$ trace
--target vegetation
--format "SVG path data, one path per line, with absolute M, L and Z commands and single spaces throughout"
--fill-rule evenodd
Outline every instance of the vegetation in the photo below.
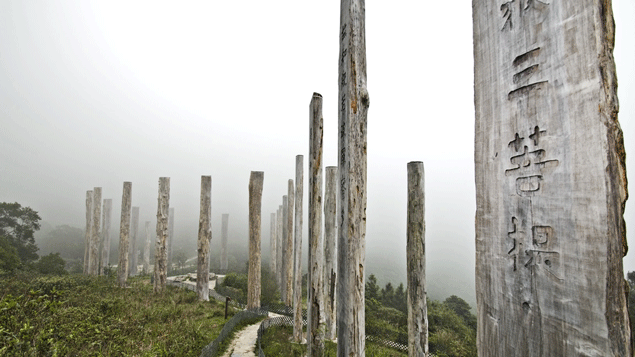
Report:
M 40 276 L 18 272 L 0 278 L 0 355 L 42 356 L 65 355 L 81 356 L 122 355 L 149 356 L 198 355 L 204 347 L 217 337 L 224 323 L 224 305 L 218 302 L 199 302 L 195 293 L 187 290 L 170 287 L 161 295 L 153 294 L 147 279 L 129 279 L 131 288 L 123 289 L 117 287 L 113 278 L 76 275 L 56 276 Z
M 442 302 L 431 300 L 427 301 L 429 341 L 429 351 L 437 357 L 463 357 L 476 356 L 476 317 L 471 313 L 469 304 L 459 297 L 453 295 Z M 380 336 L 385 339 L 407 345 L 407 293 L 402 283 L 395 290 L 390 282 L 380 290 L 375 276 L 371 274 L 365 286 L 366 294 L 366 331 L 368 335 Z
M 42 257 L 33 265 L 39 273 L 44 274 L 61 275 L 65 275 L 69 273 L 65 269 L 65 262 L 63 258 L 61 258 L 60 253 L 49 253 L 51 254 Z
M 293 334 L 293 326 L 273 326 L 266 329 L 262 339 L 262 346 L 265 356 L 299 357 L 307 354 L 307 348 L 306 344 L 301 344 L 290 342 Z M 371 357 L 394 357 L 407 356 L 407 353 L 383 346 L 366 340 L 366 356 Z M 337 356 L 337 344 L 330 341 L 325 341 L 325 357 L 332 357 Z
M 40 227 L 40 218 L 37 212 L 28 207 L 22 207 L 18 202 L 14 203 L 0 202 L 0 258 L 4 258 L 0 263 L 4 270 L 13 270 L 22 265 L 28 264 L 38 259 L 37 253 L 38 248 L 35 243 L 34 234 Z M 15 261 L 16 254 L 20 263 L 16 265 Z
M 248 275 L 245 273 L 237 273 L 233 272 L 227 274 L 220 285 L 215 289 L 221 294 L 229 297 L 243 304 L 246 304 L 247 296 Z M 280 296 L 275 279 L 275 275 L 271 272 L 267 266 L 262 266 L 261 271 L 261 306 L 270 306 L 278 303 L 280 299 Z

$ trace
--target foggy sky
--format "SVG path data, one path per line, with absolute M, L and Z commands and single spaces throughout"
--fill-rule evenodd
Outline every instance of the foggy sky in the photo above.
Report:
M 103 188 L 102 198 L 113 198 L 111 240 L 117 240 L 123 181 L 132 181 L 132 205 L 141 207 L 141 223 L 150 219 L 154 230 L 159 176 L 171 177 L 170 207 L 174 207 L 176 236 L 195 252 L 201 175 L 212 175 L 212 247 L 219 246 L 221 214 L 230 213 L 230 239 L 247 241 L 249 171 L 264 171 L 262 214 L 263 251 L 269 251 L 269 217 L 281 204 L 288 180 L 295 177 L 295 154 L 305 155 L 304 253 L 307 239 L 309 103 L 314 91 L 324 96 L 324 166 L 337 165 L 337 82 L 339 2 L 257 1 L 229 2 L 39 2 L 1 1 L 0 12 L 0 201 L 17 202 L 37 210 L 45 222 L 85 227 L 84 192 L 98 186 Z M 459 296 L 474 299 L 474 117 L 471 1 L 463 0 L 457 3 L 408 1 L 366 3 L 366 27 L 369 94 L 368 161 L 367 258 L 392 263 L 405 274 L 407 161 L 425 162 L 427 264 L 429 293 L 439 286 L 448 286 Z M 627 0 L 613 0 L 617 36 L 615 54 L 619 82 L 620 120 L 624 132 L 629 176 L 634 183 L 635 158 L 635 22 L 635 2 Z M 631 251 L 635 250 L 635 205 L 632 198 L 627 203 L 626 220 Z M 625 257 L 625 270 L 635 270 L 634 252 Z

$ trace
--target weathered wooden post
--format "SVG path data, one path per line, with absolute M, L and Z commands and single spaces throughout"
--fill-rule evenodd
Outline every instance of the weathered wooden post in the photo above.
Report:
M 125 287 L 126 285 L 128 274 L 128 257 L 129 241 L 130 227 L 131 205 L 131 194 L 132 182 L 124 182 L 123 185 L 122 204 L 121 209 L 120 232 L 119 251 L 117 274 L 118 283 L 120 287 Z
M 277 216 L 277 226 L 276 230 L 277 234 L 276 251 L 277 249 L 276 255 L 276 259 L 277 263 L 276 264 L 277 270 L 276 272 L 277 282 L 281 295 L 282 293 L 282 287 L 283 265 L 282 259 L 283 245 L 283 238 L 282 240 L 283 232 L 282 226 L 283 218 L 283 205 L 279 205 Z
M 622 259 L 627 249 L 623 212 L 627 194 L 623 137 L 618 120 L 617 82 L 613 54 L 615 30 L 610 0 L 550 1 L 513 1 L 500 2 L 473 0 L 475 123 L 477 343 L 479 356 L 630 356 L 633 352 L 629 325 Z
M 282 264 L 281 279 L 281 299 L 285 304 L 286 306 L 290 306 L 287 300 L 287 274 L 289 262 L 286 258 L 287 258 L 287 254 L 288 244 L 287 240 L 288 230 L 287 224 L 288 218 L 288 196 L 283 194 L 282 228 L 281 226 L 282 235 L 281 254 L 282 252 L 281 259 Z
M 302 265 L 301 261 L 302 255 L 301 251 L 302 245 L 302 237 L 303 209 L 302 205 L 303 197 L 303 155 L 296 155 L 295 196 L 295 217 L 294 244 L 293 271 L 294 275 L 293 288 L 293 299 L 294 321 L 293 338 L 298 343 L 302 342 L 302 331 L 303 327 L 302 310 Z
M 422 162 L 411 162 L 407 164 L 408 186 L 407 236 L 407 291 L 408 313 L 408 357 L 428 357 L 428 326 L 426 296 L 425 253 L 425 186 L 424 167 Z
M 307 327 L 308 357 L 324 356 L 325 321 L 323 291 L 323 263 L 322 240 L 322 175 L 323 131 L 322 96 L 314 92 L 310 104 L 310 127 L 309 150 L 309 205 L 308 248 L 309 252 L 308 257 L 308 316 Z
M 86 193 L 86 218 L 85 241 L 85 250 L 83 266 L 83 274 L 89 274 L 89 259 L 90 245 L 90 241 L 92 234 L 92 223 L 93 211 L 92 207 L 93 197 L 93 191 L 89 189 Z
M 288 182 L 288 194 L 287 196 L 288 202 L 287 206 L 288 210 L 286 218 L 287 218 L 286 227 L 287 232 L 286 235 L 286 240 L 285 261 L 287 262 L 286 267 L 286 287 L 287 285 L 285 301 L 288 306 L 292 307 L 293 303 L 293 231 L 294 209 L 294 186 L 293 181 L 291 178 Z
M 336 166 L 330 166 L 326 168 L 324 216 L 325 223 L 324 246 L 324 270 L 323 281 L 324 293 L 325 333 L 325 339 L 332 340 L 336 339 L 336 296 L 335 292 L 337 272 L 336 267 L 336 253 L 337 219 L 336 209 L 337 193 L 338 169 Z
M 276 227 L 276 213 L 271 213 L 270 220 L 270 268 L 271 274 L 276 274 L 277 265 L 276 256 L 276 248 L 277 250 L 276 239 L 277 234 Z
M 150 258 L 151 236 L 151 230 L 150 226 L 151 222 L 146 220 L 145 225 L 145 241 L 143 259 L 144 257 L 143 264 L 143 270 L 144 274 L 148 274 L 149 272 Z
M 168 224 L 170 189 L 170 177 L 161 177 L 159 180 L 158 199 L 157 218 L 156 232 L 157 236 L 155 254 L 154 277 L 154 284 L 153 289 L 155 293 L 161 293 L 165 289 L 167 274 L 167 248 Z
M 201 176 L 201 187 L 200 212 L 198 238 L 198 252 L 196 289 L 199 301 L 209 301 L 209 248 L 212 237 L 211 224 L 211 176 Z
M 221 248 L 220 263 L 220 269 L 224 274 L 228 268 L 227 246 L 228 234 L 228 224 L 229 214 L 222 214 Z
M 103 205 L 102 220 L 103 224 L 102 231 L 101 243 L 100 245 L 101 249 L 100 254 L 99 275 L 105 274 L 105 270 L 109 265 L 110 241 L 110 231 L 112 211 L 112 199 L 103 199 Z
M 365 277 L 364 270 L 365 266 L 366 198 L 367 158 L 367 116 L 369 104 L 369 97 L 367 89 L 365 42 L 365 0 L 342 0 L 340 19 L 340 55 L 338 80 L 339 92 L 338 102 L 339 136 L 339 143 L 338 147 L 339 159 L 340 192 L 338 205 L 339 217 L 337 309 L 338 356 L 363 356 L 365 349 L 365 314 L 364 307 Z
M 262 195 L 264 176 L 264 172 L 260 171 L 252 171 L 250 176 L 249 191 L 249 263 L 248 280 L 247 303 L 247 309 L 255 309 L 260 308 L 261 282 L 261 209 Z
M 101 208 L 102 202 L 101 197 L 102 191 L 102 187 L 95 187 L 93 190 L 93 199 L 92 203 L 93 211 L 89 255 L 89 275 L 99 275 L 99 246 L 100 228 Z
M 140 207 L 132 207 L 131 224 L 131 236 L 129 246 L 129 262 L 128 277 L 137 275 L 137 258 L 138 254 L 137 245 L 138 230 L 139 224 L 139 219 Z
M 172 258 L 172 249 L 174 237 L 174 225 L 175 213 L 174 208 L 170 208 L 169 213 L 168 233 L 167 244 L 167 261 L 166 263 L 167 267 L 167 271 L 171 271 L 173 265 Z

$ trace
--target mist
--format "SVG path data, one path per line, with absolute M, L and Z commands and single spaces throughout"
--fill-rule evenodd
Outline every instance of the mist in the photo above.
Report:
M 83 229 L 85 222 L 85 192 L 102 186 L 102 198 L 113 198 L 111 242 L 118 242 L 123 181 L 132 181 L 132 205 L 140 207 L 140 236 L 145 222 L 150 220 L 154 238 L 159 177 L 170 177 L 170 207 L 175 209 L 175 250 L 181 247 L 195 256 L 201 175 L 212 175 L 212 250 L 220 246 L 221 214 L 229 213 L 229 238 L 234 247 L 248 249 L 248 183 L 250 171 L 264 171 L 262 210 L 263 261 L 269 258 L 269 215 L 277 210 L 287 190 L 287 180 L 295 177 L 295 155 L 305 155 L 303 253 L 307 249 L 309 103 L 314 91 L 324 96 L 324 167 L 337 165 L 337 82 L 339 3 L 300 3 L 296 1 L 194 2 L 95 2 L 63 3 L 2 1 L 0 10 L 0 201 L 15 202 L 35 209 L 50 226 L 66 224 Z M 455 294 L 474 304 L 474 118 L 471 2 L 462 0 L 450 10 L 445 3 L 401 2 L 367 3 L 366 28 L 369 92 L 366 275 L 376 274 L 380 284 L 406 282 L 406 164 L 410 161 L 425 162 L 427 291 L 437 300 Z M 616 28 L 615 56 L 621 101 L 620 120 L 624 134 L 630 178 L 635 165 L 635 42 L 635 4 L 627 0 L 613 0 Z M 630 246 L 635 247 L 635 202 L 628 200 L 625 216 Z M 635 270 L 635 252 L 624 257 L 625 271 Z

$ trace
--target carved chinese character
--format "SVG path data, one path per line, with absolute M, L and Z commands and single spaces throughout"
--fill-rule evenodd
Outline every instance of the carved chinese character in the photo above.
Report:
M 532 196 L 540 191 L 542 182 L 545 174 L 551 173 L 559 164 L 558 159 L 546 159 L 546 151 L 539 147 L 541 137 L 547 134 L 546 130 L 541 130 L 537 125 L 527 139 L 516 133 L 514 140 L 510 141 L 508 145 L 516 154 L 522 148 L 523 152 L 510 158 L 510 162 L 514 167 L 505 170 L 505 176 L 516 176 L 516 191 L 519 196 Z
M 533 10 L 542 11 L 546 9 L 544 8 L 550 4 L 546 2 L 539 0 L 512 0 L 503 3 L 500 7 L 501 15 L 504 20 L 501 30 L 504 31 L 506 30 L 509 31 L 513 30 L 515 20 L 514 16 L 520 17 L 524 16 L 529 12 Z

